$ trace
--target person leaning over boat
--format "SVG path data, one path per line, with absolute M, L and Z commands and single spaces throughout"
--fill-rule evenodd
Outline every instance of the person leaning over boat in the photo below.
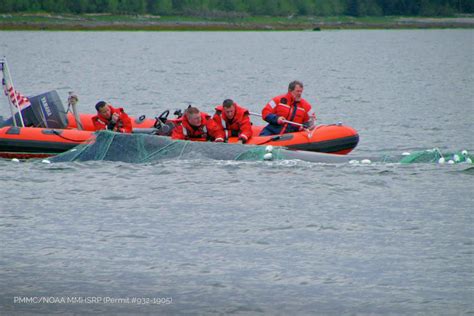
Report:
M 223 142 L 224 140 L 223 136 L 219 135 L 219 129 L 216 123 L 211 119 L 210 115 L 204 112 L 200 112 L 198 108 L 194 107 L 190 107 L 186 109 L 186 110 L 181 120 L 181 123 L 176 126 L 173 130 L 171 137 L 173 139 L 185 140 L 206 141 L 210 140 L 217 142 Z
M 259 136 L 262 136 L 289 133 L 298 131 L 303 129 L 297 126 L 283 122 L 286 120 L 305 125 L 305 127 L 311 127 L 316 117 L 311 111 L 312 106 L 306 100 L 301 97 L 303 90 L 303 83 L 295 80 L 289 83 L 288 89 L 288 93 L 274 97 L 262 110 L 262 118 L 269 123 L 262 131 Z
M 123 108 L 115 108 L 109 104 L 104 101 L 99 101 L 95 106 L 97 111 L 97 115 L 92 117 L 93 124 L 96 130 L 110 130 L 115 132 L 126 133 L 132 133 L 132 123 L 130 117 L 125 113 Z
M 225 99 L 223 104 L 215 108 L 216 111 L 213 118 L 219 128 L 219 136 L 227 141 L 229 137 L 237 137 L 241 143 L 245 143 L 252 137 L 252 128 L 249 116 L 249 112 L 246 108 L 240 107 L 237 103 L 230 99 Z

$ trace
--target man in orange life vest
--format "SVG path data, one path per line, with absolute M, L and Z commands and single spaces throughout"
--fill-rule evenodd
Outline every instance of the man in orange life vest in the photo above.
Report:
M 213 119 L 216 123 L 219 128 L 219 136 L 227 141 L 230 136 L 237 137 L 241 143 L 245 143 L 251 138 L 252 134 L 252 129 L 248 110 L 240 106 L 231 99 L 225 99 L 223 104 L 215 108 L 216 112 L 213 117 Z
M 207 113 L 201 112 L 195 107 L 189 107 L 182 118 L 181 124 L 177 125 L 173 130 L 172 135 L 171 134 L 172 139 L 189 140 L 203 141 L 212 140 L 216 142 L 223 142 L 224 140 L 223 136 L 219 134 L 219 129 L 217 125 L 211 118 Z
M 128 115 L 124 112 L 123 108 L 114 108 L 109 104 L 103 101 L 99 101 L 95 106 L 97 111 L 97 115 L 92 118 L 93 123 L 96 130 L 109 130 L 122 133 L 132 133 L 132 124 L 131 120 Z
M 293 81 L 289 84 L 288 93 L 274 97 L 262 110 L 262 118 L 269 123 L 261 132 L 260 136 L 272 135 L 295 132 L 303 129 L 298 126 L 283 122 L 284 120 L 291 121 L 302 124 L 306 127 L 311 127 L 316 118 L 314 114 L 311 113 L 311 105 L 306 100 L 301 97 L 303 90 L 303 83 L 299 81 Z

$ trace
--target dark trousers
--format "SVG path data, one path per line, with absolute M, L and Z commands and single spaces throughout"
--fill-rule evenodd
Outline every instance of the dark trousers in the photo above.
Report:
M 279 125 L 269 124 L 261 131 L 262 132 L 258 135 L 260 136 L 279 135 L 281 131 L 284 126 L 285 125 Z M 298 131 L 298 127 L 297 126 L 289 125 L 286 128 L 285 133 L 289 133 Z

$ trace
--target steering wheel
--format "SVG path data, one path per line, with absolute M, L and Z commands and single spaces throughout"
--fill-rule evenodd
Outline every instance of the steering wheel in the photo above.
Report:
M 168 110 L 166 110 L 157 117 L 155 117 L 156 120 L 154 126 L 156 128 L 160 128 L 162 124 L 165 124 L 169 115 L 170 111 Z

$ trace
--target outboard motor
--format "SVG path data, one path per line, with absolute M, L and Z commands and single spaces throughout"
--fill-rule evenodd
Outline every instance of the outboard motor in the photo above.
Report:
M 28 97 L 31 105 L 25 108 L 21 111 L 23 118 L 26 127 L 35 127 L 56 128 L 61 129 L 66 128 L 68 124 L 66 112 L 57 91 L 53 90 L 33 97 Z M 2 124 L 5 125 L 13 125 L 13 121 L 11 117 Z M 15 113 L 17 125 L 20 125 L 19 113 Z

